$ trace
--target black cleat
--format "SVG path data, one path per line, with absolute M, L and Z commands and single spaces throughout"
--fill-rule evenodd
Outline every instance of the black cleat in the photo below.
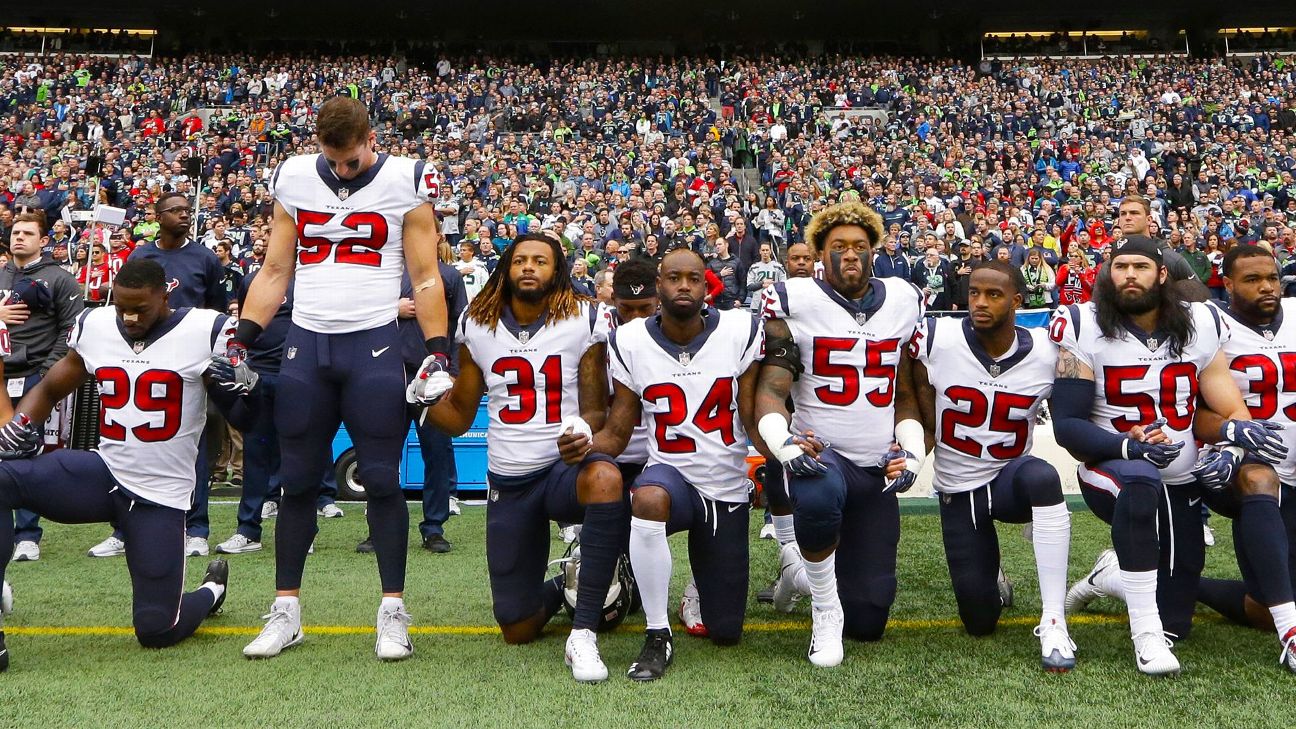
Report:
M 663 677 L 667 667 L 673 662 L 673 644 L 670 629 L 647 630 L 644 645 L 635 663 L 631 665 L 627 672 L 628 678 L 635 681 L 645 682 L 659 679 Z
M 374 553 L 375 551 L 371 535 L 367 537 L 356 545 L 356 552 L 361 553 Z
M 757 604 L 773 604 L 776 584 L 777 584 L 777 580 L 772 582 L 765 588 L 760 589 L 756 595 Z
M 208 566 L 202 582 L 218 584 L 226 588 L 216 600 L 209 612 L 209 616 L 214 616 L 220 613 L 228 591 L 229 564 L 226 559 L 215 559 L 210 562 Z
M 422 543 L 425 550 L 435 553 L 441 554 L 450 552 L 454 547 L 442 534 L 435 534 L 428 537 L 424 538 Z

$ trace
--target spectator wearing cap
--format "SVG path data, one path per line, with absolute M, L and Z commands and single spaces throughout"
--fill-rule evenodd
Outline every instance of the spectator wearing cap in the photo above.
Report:
M 911 280 L 922 292 L 927 308 L 934 311 L 949 310 L 951 306 L 952 278 L 949 262 L 942 257 L 936 247 L 932 246 L 925 253 L 923 259 L 914 265 Z
M 0 271 L 0 292 L 4 293 L 0 307 L 0 318 L 8 327 L 11 353 L 3 359 L 7 391 L 15 403 L 39 382 L 50 368 L 68 352 L 66 336 L 83 310 L 82 293 L 73 276 L 50 258 L 41 255 L 48 233 L 44 213 L 23 213 L 15 218 L 8 242 L 11 258 Z M 39 544 L 42 534 L 37 515 L 25 510 L 17 510 L 14 515 L 16 548 L 14 560 L 39 559 Z

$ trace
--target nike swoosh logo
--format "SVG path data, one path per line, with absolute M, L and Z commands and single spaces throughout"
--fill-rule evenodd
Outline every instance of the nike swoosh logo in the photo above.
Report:
M 728 507 L 728 513 L 732 513 L 741 508 L 746 504 L 733 504 Z
M 373 358 L 377 358 L 390 349 L 390 346 L 381 349 L 375 350 L 371 350 L 371 354 Z
M 1153 661 L 1143 659 L 1141 656 L 1137 658 L 1141 666 L 1142 665 L 1148 665 Z
M 70 295 L 69 300 L 75 300 L 77 297 L 77 295 L 75 294 L 71 296 Z

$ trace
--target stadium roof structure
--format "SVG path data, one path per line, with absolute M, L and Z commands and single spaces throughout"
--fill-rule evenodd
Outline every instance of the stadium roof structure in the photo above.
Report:
M 215 34 L 231 34 L 231 41 L 240 38 L 287 38 L 340 40 L 345 36 L 460 41 L 521 40 L 570 41 L 665 40 L 681 44 L 755 42 L 771 39 L 904 40 L 916 45 L 920 34 L 927 33 L 925 45 L 967 39 L 988 31 L 1120 28 L 1193 29 L 1296 24 L 1296 4 L 1288 0 L 1255 0 L 1241 5 L 1197 0 L 1092 0 L 1043 6 L 1036 0 L 1002 0 L 974 3 L 951 0 L 911 0 L 904 2 L 865 0 L 719 0 L 701 4 L 693 0 L 656 0 L 650 3 L 612 3 L 605 0 L 449 2 L 394 0 L 371 4 L 323 0 L 155 0 L 146 4 L 131 0 L 65 0 L 55 5 L 16 4 L 2 13 L 5 26 L 35 26 L 153 28 L 182 37 L 206 39 Z

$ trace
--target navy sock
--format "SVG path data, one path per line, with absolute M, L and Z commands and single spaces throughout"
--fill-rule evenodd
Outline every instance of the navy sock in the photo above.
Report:
M 1258 593 L 1252 595 L 1267 607 L 1293 601 L 1293 591 L 1288 566 L 1289 548 L 1285 527 L 1276 498 L 1268 495 L 1249 495 L 1242 498 L 1235 534 L 1238 538 L 1237 549 L 1244 552 L 1251 566 Z
M 317 533 L 317 519 L 314 494 L 304 494 L 290 495 L 285 492 L 281 500 L 275 535 L 276 590 L 294 590 L 300 588 L 308 551 Z
M 1198 601 L 1215 610 L 1232 622 L 1246 626 L 1252 625 L 1245 611 L 1245 599 L 1247 591 L 1244 582 L 1236 580 L 1225 580 L 1202 577 L 1199 584 L 1197 597 Z
M 563 577 L 559 575 L 544 582 L 542 588 L 542 609 L 546 622 L 552 619 L 562 608 L 564 604 L 563 593 Z
M 371 492 L 367 505 L 367 520 L 377 559 L 380 579 L 383 593 L 404 592 L 404 586 L 408 545 L 409 513 L 402 493 L 398 489 L 395 493 L 375 498 Z
M 622 500 L 610 503 L 589 504 L 585 510 L 585 518 L 580 537 L 581 555 L 577 600 L 573 624 L 573 628 L 594 630 L 598 628 L 603 605 L 612 581 L 617 561 L 628 538 L 629 520 Z

